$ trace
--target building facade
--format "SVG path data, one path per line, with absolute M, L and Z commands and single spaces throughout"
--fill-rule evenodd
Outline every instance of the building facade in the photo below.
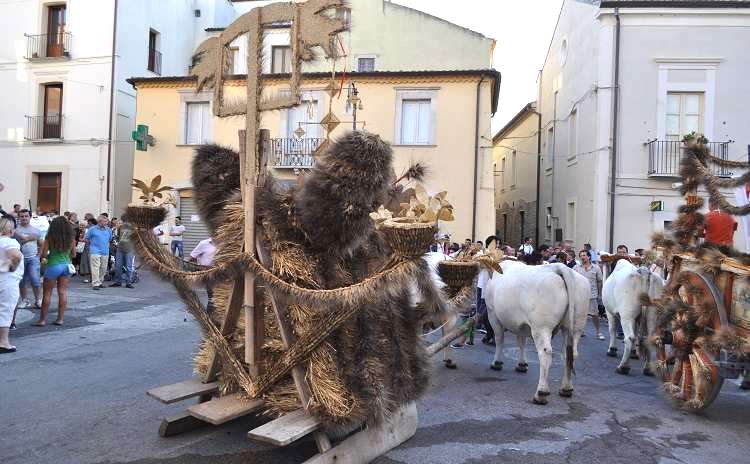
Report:
M 540 140 L 538 134 L 539 115 L 536 111 L 536 102 L 532 102 L 527 105 L 493 137 L 493 154 L 495 181 L 496 231 L 503 241 L 515 247 L 522 243 L 526 237 L 532 237 L 537 242 L 537 223 L 536 180 L 538 153 Z
M 747 108 L 750 96 L 742 82 L 750 69 L 744 44 L 750 42 L 750 1 L 649 1 L 621 0 L 607 1 L 565 0 L 539 81 L 538 109 L 542 116 L 540 223 L 543 242 L 570 240 L 578 247 L 587 242 L 605 251 L 623 242 L 632 249 L 649 246 L 651 233 L 669 228 L 683 199 L 671 184 L 677 183 L 682 136 L 693 131 L 705 133 L 715 154 L 731 159 L 746 159 L 749 141 Z M 744 230 L 735 235 L 735 246 L 745 250 Z M 651 202 L 662 201 L 662 211 L 650 211 Z M 716 174 L 728 176 L 739 174 L 725 170 Z M 525 181 L 535 183 L 529 176 Z
M 356 0 L 350 3 L 351 31 L 341 37 L 347 57 L 335 63 L 338 79 L 347 72 L 343 91 L 330 102 L 333 111 L 343 122 L 332 134 L 334 138 L 353 128 L 355 113 L 347 98 L 356 89 L 359 100 L 356 113 L 357 128 L 376 133 L 393 144 L 396 173 L 405 170 L 411 163 L 418 162 L 429 166 L 426 187 L 434 193 L 447 189 L 457 221 L 440 225 L 458 241 L 471 237 L 483 238 L 494 232 L 492 154 L 485 141 L 491 137 L 490 120 L 496 109 L 500 77 L 491 67 L 493 40 L 420 12 L 384 1 Z M 150 134 L 156 138 L 156 145 L 135 155 L 134 176 L 145 180 L 161 173 L 165 182 L 178 190 L 182 216 L 198 235 L 206 233 L 192 203 L 190 167 L 195 145 L 211 142 L 238 148 L 238 129 L 244 128 L 243 117 L 215 119 L 212 112 L 212 92 L 195 93 L 195 79 L 182 75 L 161 78 L 149 77 L 130 79 L 137 91 L 137 122 L 148 126 Z M 313 153 L 324 140 L 325 132 L 318 123 L 329 110 L 329 97 L 325 90 L 334 64 L 323 59 L 303 65 L 302 105 L 288 110 L 265 112 L 261 120 L 262 128 L 270 130 L 272 147 L 269 166 L 275 176 L 289 179 L 314 165 Z M 289 34 L 285 27 L 267 30 L 264 36 L 264 91 L 270 94 L 288 92 Z M 228 64 L 235 75 L 226 83 L 226 98 L 241 98 L 245 89 L 245 38 L 241 37 L 232 45 L 233 57 Z M 428 30 L 443 37 L 439 60 L 416 52 L 420 42 L 399 42 L 381 37 L 386 28 L 393 37 Z
M 125 79 L 133 75 L 172 75 L 186 73 L 195 46 L 206 37 L 205 28 L 230 23 L 237 14 L 230 0 L 127 0 L 21 0 L 0 5 L 0 80 L 6 93 L 4 110 L 0 115 L 0 154 L 6 168 L 0 176 L 0 204 L 8 208 L 14 203 L 45 211 L 108 212 L 117 215 L 130 199 L 133 158 L 131 134 L 135 127 L 135 92 Z

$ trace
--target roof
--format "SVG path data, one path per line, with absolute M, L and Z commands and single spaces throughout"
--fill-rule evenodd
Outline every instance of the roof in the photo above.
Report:
M 396 3 L 390 1 L 384 3 L 385 7 L 392 7 L 396 9 L 401 8 L 399 9 L 408 10 L 415 13 L 420 14 L 432 19 L 449 25 L 486 39 L 493 40 L 495 39 L 490 38 L 481 33 L 459 25 L 447 20 L 420 10 Z
M 523 121 L 527 117 L 531 115 L 536 113 L 536 101 L 529 103 L 522 108 L 505 126 L 496 133 L 492 140 L 493 144 L 504 137 L 508 133 Z
M 476 70 L 434 70 L 412 71 L 384 71 L 362 72 L 351 72 L 347 74 L 353 79 L 360 78 L 399 77 L 428 77 L 451 76 L 465 76 L 488 77 L 494 80 L 491 105 L 493 116 L 497 110 L 501 80 L 501 73 L 494 69 L 478 69 Z M 132 77 L 125 80 L 135 88 L 141 83 L 193 82 L 197 80 L 197 76 L 160 76 L 156 77 Z M 331 74 L 327 72 L 302 73 L 303 78 L 312 79 L 329 78 Z M 265 74 L 264 77 L 272 77 L 276 79 L 290 79 L 290 74 Z M 243 73 L 224 77 L 228 80 L 244 80 L 247 76 Z
M 600 8 L 613 8 L 615 7 L 626 8 L 630 7 L 635 8 L 693 8 L 750 8 L 750 0 L 601 0 Z

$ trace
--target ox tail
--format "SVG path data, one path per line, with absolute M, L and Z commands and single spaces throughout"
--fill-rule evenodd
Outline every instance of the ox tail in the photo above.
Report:
M 583 310 L 583 308 L 576 308 L 575 299 L 575 280 L 574 271 L 565 265 L 557 263 L 551 265 L 555 273 L 560 276 L 563 280 L 568 298 L 568 305 L 566 314 L 567 322 L 567 327 L 565 340 L 566 346 L 566 364 L 571 370 L 575 375 L 574 362 L 574 349 L 573 349 L 576 314 L 577 310 Z

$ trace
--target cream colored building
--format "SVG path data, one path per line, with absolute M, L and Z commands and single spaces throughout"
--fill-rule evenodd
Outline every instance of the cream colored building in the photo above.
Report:
M 480 239 L 495 232 L 494 183 L 492 169 L 492 154 L 485 141 L 491 137 L 490 120 L 496 109 L 500 79 L 499 73 L 491 68 L 492 39 L 420 12 L 388 2 L 354 0 L 351 12 L 352 32 L 343 37 L 349 61 L 335 64 L 340 79 L 346 66 L 347 81 L 341 96 L 333 99 L 332 110 L 343 122 L 331 135 L 335 138 L 353 127 L 353 113 L 346 103 L 349 83 L 354 83 L 363 106 L 357 112 L 357 126 L 378 134 L 393 145 L 396 172 L 404 171 L 411 163 L 420 162 L 430 167 L 425 186 L 432 192 L 447 190 L 455 209 L 456 222 L 440 225 L 456 242 L 470 237 Z M 244 117 L 219 118 L 212 117 L 212 92 L 195 93 L 195 80 L 188 76 L 130 78 L 137 91 L 137 123 L 147 125 L 157 144 L 135 155 L 134 177 L 147 180 L 158 174 L 179 192 L 181 214 L 189 229 L 186 253 L 198 239 L 207 236 L 191 198 L 190 167 L 195 145 L 212 142 L 238 149 L 238 129 L 244 128 Z M 302 105 L 294 109 L 268 112 L 262 116 L 261 126 L 271 132 L 272 150 L 269 166 L 275 176 L 290 178 L 313 165 L 312 154 L 326 135 L 318 123 L 328 110 L 329 98 L 324 89 L 329 82 L 332 63 L 320 60 L 303 68 Z M 265 56 L 271 57 L 264 64 L 266 93 L 288 92 L 287 60 L 288 30 L 279 28 L 268 31 L 264 38 Z M 243 37 L 235 43 L 234 78 L 227 81 L 227 95 L 241 95 L 245 90 L 243 56 Z M 441 37 L 439 49 L 416 36 Z M 306 132 L 299 139 L 293 132 L 301 127 Z M 403 40 L 413 36 L 414 41 Z
M 504 241 L 516 247 L 527 237 L 531 237 L 538 241 L 536 234 L 536 216 L 538 215 L 536 197 L 536 181 L 539 140 L 538 133 L 539 115 L 536 111 L 536 102 L 531 102 L 523 107 L 493 138 L 493 153 L 495 180 L 496 232 Z

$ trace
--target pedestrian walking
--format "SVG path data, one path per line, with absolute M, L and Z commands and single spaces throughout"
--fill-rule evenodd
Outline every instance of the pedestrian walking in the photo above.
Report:
M 0 354 L 16 352 L 16 347 L 10 344 L 9 333 L 19 295 L 19 284 L 23 276 L 24 268 L 23 256 L 18 241 L 12 238 L 15 227 L 15 220 L 4 216 L 0 221 Z
M 196 262 L 200 265 L 205 266 L 211 266 L 217 250 L 212 239 L 210 237 L 199 242 L 190 254 L 192 262 Z M 207 313 L 211 313 L 213 309 L 212 296 L 213 298 L 213 290 L 210 283 L 206 283 L 206 287 L 208 298 L 208 302 L 206 308 Z
M 39 247 L 41 243 L 41 231 L 31 224 L 31 212 L 25 208 L 19 211 L 19 224 L 14 233 L 14 238 L 19 242 L 24 259 L 24 273 L 20 285 L 20 301 L 18 306 L 23 309 L 36 308 L 40 308 L 41 302 L 41 279 L 40 268 Z M 27 298 L 27 287 L 31 286 L 34 298 L 33 304 Z
M 602 340 L 606 340 L 601 332 L 600 327 L 598 300 L 601 294 L 603 278 L 601 270 L 599 266 L 595 265 L 591 262 L 591 255 L 590 251 L 584 249 L 579 252 L 579 257 L 581 260 L 581 264 L 576 265 L 573 269 L 585 277 L 586 277 L 590 284 L 590 296 L 588 314 L 591 318 L 596 332 L 597 339 Z
M 184 258 L 183 235 L 187 228 L 182 224 L 180 216 L 176 216 L 175 221 L 175 225 L 170 228 L 170 232 L 169 234 L 171 238 L 170 246 L 171 254 L 177 256 L 180 258 Z
M 133 289 L 135 253 L 134 246 L 132 240 L 132 226 L 127 222 L 127 218 L 123 217 L 116 232 L 117 245 L 115 255 L 114 282 L 109 287 L 121 287 L 123 283 L 123 268 L 125 271 L 125 287 L 129 289 Z
M 96 220 L 92 218 L 87 218 L 84 225 L 80 230 L 79 241 L 84 244 L 80 259 L 79 274 L 84 278 L 83 283 L 91 283 L 90 251 L 90 246 L 86 239 L 86 235 L 89 229 L 96 226 L 97 224 Z M 88 216 L 91 213 L 87 213 Z
M 57 317 L 53 324 L 59 326 L 64 324 L 64 315 L 67 305 L 67 292 L 69 279 L 72 274 L 72 260 L 76 252 L 76 239 L 74 229 L 64 216 L 57 216 L 51 223 L 43 244 L 41 252 L 42 260 L 46 266 L 44 274 L 43 289 L 43 299 L 39 319 L 33 326 L 41 327 L 46 325 L 46 318 L 50 307 L 53 288 L 57 288 L 58 304 L 58 312 Z
M 103 288 L 102 284 L 107 271 L 107 262 L 109 258 L 109 248 L 112 237 L 112 231 L 108 226 L 108 219 L 105 215 L 100 215 L 96 225 L 89 228 L 86 233 L 86 241 L 89 246 L 92 288 L 99 291 Z

